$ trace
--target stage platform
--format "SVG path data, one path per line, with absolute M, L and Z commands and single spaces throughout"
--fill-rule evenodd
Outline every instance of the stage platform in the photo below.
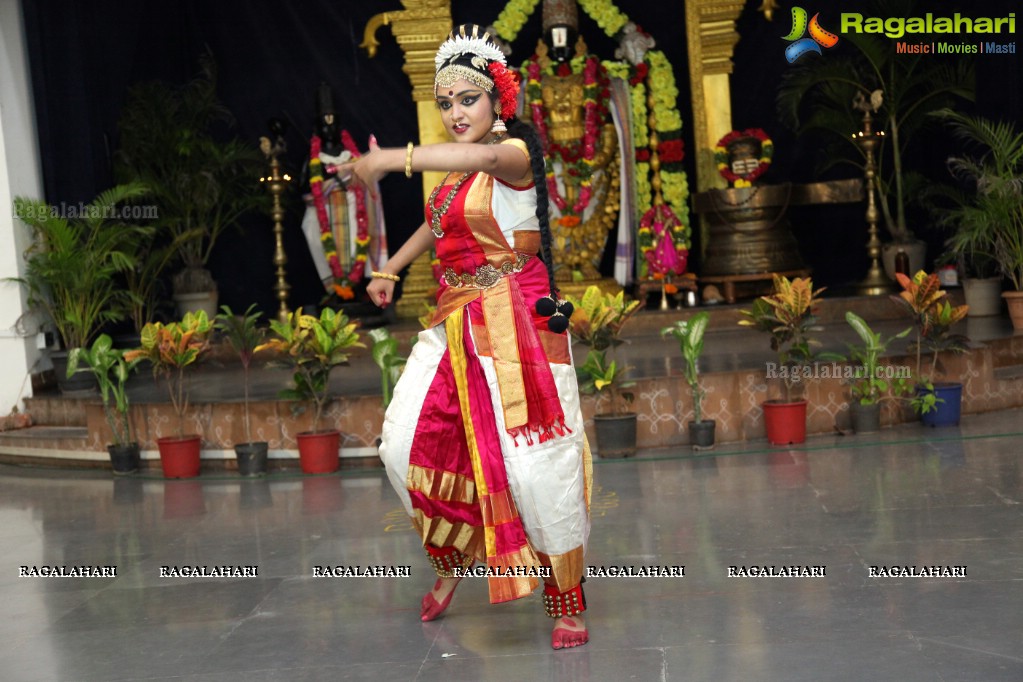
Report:
M 766 364 L 776 360 L 765 335 L 737 325 L 744 304 L 642 311 L 628 325 L 625 344 L 618 349 L 618 361 L 629 367 L 630 377 L 636 381 L 634 409 L 638 414 L 638 447 L 688 449 L 687 422 L 692 419 L 692 401 L 682 375 L 683 360 L 674 337 L 662 337 L 659 330 L 702 309 L 712 313 L 701 364 L 708 393 L 704 404 L 705 416 L 716 420 L 718 444 L 765 439 L 761 402 L 779 395 L 780 387 L 765 379 Z M 0 433 L 0 461 L 52 464 L 59 466 L 108 466 L 107 431 L 98 396 L 67 398 L 55 392 L 40 394 L 26 401 L 34 427 Z M 942 358 L 949 379 L 964 381 L 964 415 L 1023 407 L 1023 334 L 1014 331 L 1005 315 L 987 318 L 968 318 L 960 328 L 971 340 L 971 351 L 964 356 Z M 220 351 L 190 374 L 192 412 L 186 430 L 202 434 L 204 466 L 210 469 L 235 467 L 233 444 L 245 440 L 242 423 L 242 371 L 236 362 Z M 338 367 L 330 383 L 337 398 L 327 410 L 326 423 L 341 430 L 343 466 L 377 466 L 376 445 L 383 416 L 379 373 L 366 348 L 354 351 L 350 366 Z M 270 442 L 271 468 L 297 468 L 296 434 L 311 429 L 311 415 L 296 404 L 276 399 L 277 393 L 291 381 L 288 369 L 262 365 L 251 373 L 253 439 Z M 846 311 L 852 310 L 888 337 L 910 325 L 888 297 L 835 297 L 823 299 L 818 309 L 820 350 L 843 353 L 857 337 L 844 320 Z M 157 384 L 148 373 L 139 373 L 128 384 L 137 434 L 143 449 L 144 466 L 158 466 L 155 439 L 173 434 L 175 422 L 164 384 Z M 847 388 L 838 378 L 808 382 L 808 434 L 843 432 L 848 429 Z M 882 410 L 883 427 L 915 419 L 908 407 L 891 402 Z M 415 321 L 401 321 L 388 327 L 407 353 L 409 339 L 420 329 Z M 584 396 L 583 409 L 592 446 L 592 417 L 603 399 Z M 908 364 L 905 341 L 896 343 L 885 363 Z M 573 350 L 579 363 L 585 357 L 586 348 L 577 344 Z

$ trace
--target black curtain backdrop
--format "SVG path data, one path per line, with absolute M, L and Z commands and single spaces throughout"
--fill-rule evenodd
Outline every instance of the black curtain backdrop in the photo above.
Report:
M 305 0 L 291 4 L 234 0 L 125 2 L 112 0 L 23 0 L 44 178 L 45 198 L 52 203 L 88 201 L 112 184 L 111 155 L 118 145 L 117 120 L 129 86 L 154 79 L 181 84 L 198 73 L 198 55 L 208 47 L 218 64 L 218 95 L 236 117 L 235 135 L 256 144 L 273 116 L 289 121 L 287 170 L 298 177 L 308 151 L 318 83 L 324 81 L 333 86 L 341 124 L 363 149 L 371 132 L 383 146 L 402 146 L 417 135 L 416 113 L 400 50 L 386 26 L 378 30 L 379 51 L 373 60 L 359 47 L 367 21 L 376 13 L 402 9 L 398 0 Z M 732 82 L 734 126 L 765 128 L 776 143 L 776 157 L 767 182 L 812 180 L 806 149 L 774 120 L 774 89 L 786 65 L 781 37 L 789 31 L 787 7 L 768 23 L 756 9 L 760 0 L 750 0 L 741 16 Z M 268 218 L 253 215 L 219 241 L 209 265 L 221 288 L 221 301 L 237 310 L 255 302 L 265 311 L 275 310 L 272 226 Z M 806 209 L 793 216 L 806 258 L 822 284 L 840 284 L 860 277 L 866 264 L 861 256 L 865 239 L 862 206 Z M 683 1 L 637 0 L 617 5 L 654 37 L 675 68 L 687 151 L 693 146 Z M 992 58 L 978 63 L 978 110 L 1019 120 L 1022 116 L 1019 56 Z M 302 205 L 297 186 L 289 194 L 285 234 L 292 307 L 317 302 L 322 294 L 299 227 Z M 394 174 L 382 182 L 391 251 L 395 251 L 422 220 L 421 183 Z M 493 23 L 505 3 L 493 0 L 451 0 L 454 23 Z M 530 56 L 542 29 L 539 7 L 514 42 L 511 63 L 517 65 Z M 616 44 L 580 10 L 580 29 L 592 52 L 611 59 Z M 1001 16 L 1012 10 L 1009 0 L 984 3 L 984 15 Z M 932 2 L 926 8 L 937 13 L 964 3 Z M 691 189 L 696 190 L 692 158 L 686 151 Z M 838 9 L 821 11 L 825 27 L 829 13 L 837 23 Z M 966 16 L 978 16 L 978 9 L 962 9 Z M 842 3 L 841 12 L 860 3 Z

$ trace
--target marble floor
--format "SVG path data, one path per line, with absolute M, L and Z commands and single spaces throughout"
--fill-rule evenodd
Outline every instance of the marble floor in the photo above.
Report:
M 434 580 L 382 471 L 357 471 L 318 477 L 282 473 L 254 481 L 217 473 L 184 482 L 148 477 L 116 478 L 101 472 L 0 467 L 0 604 L 0 678 L 6 682 L 152 680 L 608 680 L 1023 680 L 1023 411 L 967 416 L 959 428 L 926 430 L 913 423 L 872 435 L 818 437 L 795 449 L 767 448 L 762 443 L 724 447 L 698 458 L 679 450 L 645 451 L 628 460 L 600 460 L 594 464 L 593 527 L 586 563 L 593 567 L 684 566 L 684 577 L 592 577 L 586 583 L 591 643 L 576 650 L 553 652 L 539 597 L 488 606 L 482 579 L 465 579 L 444 617 L 426 625 L 418 621 L 418 599 Z M 313 577 L 318 566 L 411 566 L 408 577 Z M 196 566 L 255 567 L 255 577 L 161 577 L 161 570 Z M 766 566 L 824 567 L 820 577 L 729 577 L 729 571 Z M 21 574 L 75 566 L 116 567 L 116 577 L 59 577 Z M 903 577 L 896 574 L 911 566 L 943 568 L 955 577 Z M 871 577 L 871 567 L 894 567 L 893 576 Z

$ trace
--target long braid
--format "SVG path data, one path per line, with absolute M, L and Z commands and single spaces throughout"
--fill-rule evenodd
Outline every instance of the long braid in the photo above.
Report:
M 555 282 L 553 261 L 551 252 L 552 238 L 549 215 L 549 194 L 546 179 L 546 163 L 542 146 L 538 136 L 533 128 L 516 118 L 512 118 L 507 123 L 509 130 L 509 135 L 523 140 L 527 146 L 537 197 L 536 215 L 539 223 L 541 240 L 541 249 L 540 254 L 548 272 L 549 285 L 552 296 L 558 296 Z
M 537 134 L 533 128 L 516 118 L 507 121 L 509 135 L 523 140 L 527 146 L 537 199 L 536 215 L 538 220 L 541 239 L 540 255 L 547 269 L 550 295 L 539 300 L 536 305 L 537 314 L 550 318 L 547 323 L 549 329 L 556 333 L 563 333 L 568 328 L 568 318 L 572 316 L 573 308 L 571 303 L 560 300 L 555 281 L 553 258 L 551 253 L 552 237 L 549 215 L 549 195 L 546 177 L 546 164 L 543 148 Z

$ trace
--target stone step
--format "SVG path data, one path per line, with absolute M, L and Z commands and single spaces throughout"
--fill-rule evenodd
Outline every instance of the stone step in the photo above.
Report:
M 38 395 L 25 399 L 25 410 L 32 418 L 33 424 L 57 427 L 87 427 L 87 422 L 85 404 L 99 400 L 99 395 L 89 398 L 68 398 L 57 392 Z

